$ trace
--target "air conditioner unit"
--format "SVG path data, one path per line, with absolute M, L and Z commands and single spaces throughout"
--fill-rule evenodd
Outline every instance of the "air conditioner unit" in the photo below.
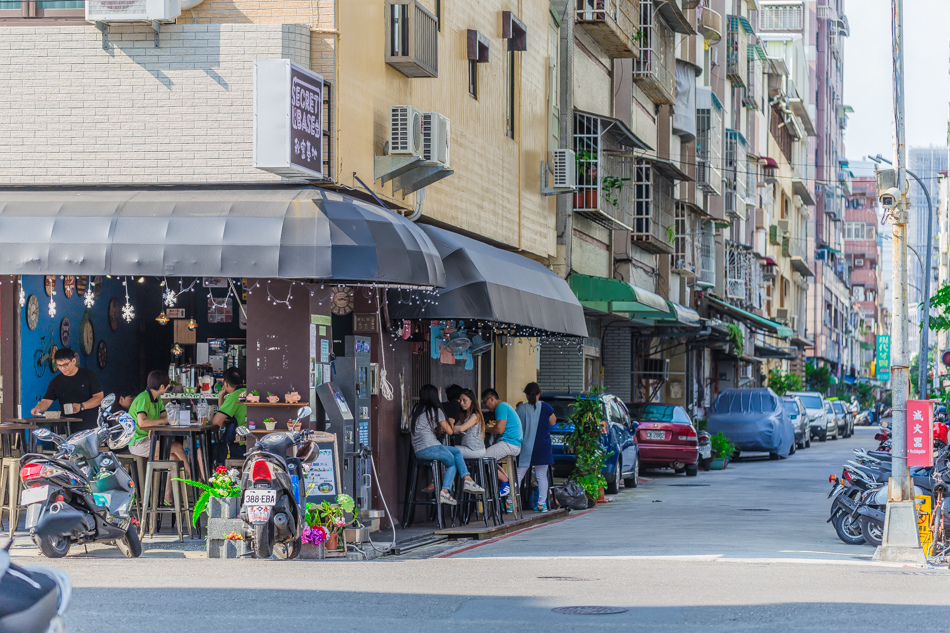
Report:
M 390 107 L 389 155 L 402 155 L 421 156 L 423 143 L 423 113 L 411 105 L 396 105 Z
M 789 326 L 796 334 L 798 331 L 798 315 L 789 315 Z
M 854 260 L 854 265 L 857 266 L 863 266 L 864 264 L 864 259 L 859 258 Z
M 174 22 L 181 14 L 180 0 L 86 0 L 85 17 L 87 21 L 108 23 L 121 22 Z
M 444 167 L 449 167 L 450 143 L 450 120 L 438 112 L 427 112 L 422 115 L 422 157 L 426 165 L 440 165 Z
M 782 323 L 786 323 L 789 318 L 789 309 L 776 309 L 776 319 Z
M 575 151 L 568 149 L 554 149 L 554 189 L 570 189 L 572 190 L 576 188 L 576 166 Z
M 789 231 L 789 222 L 786 220 L 779 220 L 777 223 L 780 232 L 784 233 L 788 233 Z

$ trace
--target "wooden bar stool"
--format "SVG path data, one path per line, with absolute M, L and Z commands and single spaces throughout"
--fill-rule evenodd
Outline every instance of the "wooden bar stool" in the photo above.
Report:
M 511 488 L 509 495 L 512 500 L 513 512 L 512 510 L 513 517 L 517 520 L 523 518 L 519 483 L 517 480 L 517 468 L 518 458 L 515 456 L 507 456 L 501 459 L 501 467 L 507 474 Z
M 135 493 L 134 498 L 134 502 L 140 519 L 142 518 L 144 506 L 143 503 L 144 496 L 143 485 L 147 468 L 148 461 L 146 457 L 129 454 L 119 454 L 118 457 L 123 467 L 129 474 L 133 481 Z
M 19 519 L 21 483 L 19 458 L 13 457 L 7 457 L 0 459 L 0 521 L 4 510 L 7 512 L 8 519 L 9 535 L 12 538 L 18 526 Z
M 184 466 L 182 462 L 175 460 L 154 460 L 147 463 L 145 482 L 145 488 L 143 496 L 144 510 L 140 524 L 143 534 L 147 521 L 150 539 L 154 536 L 157 518 L 162 514 L 171 514 L 175 521 L 180 542 L 183 542 L 183 535 L 182 522 L 187 522 L 189 537 L 193 538 L 190 507 L 187 491 L 184 483 L 170 480 L 176 478 L 184 478 Z M 172 486 L 173 508 L 162 507 L 159 495 L 160 487 L 157 483 L 155 478 L 169 476 L 168 485 Z

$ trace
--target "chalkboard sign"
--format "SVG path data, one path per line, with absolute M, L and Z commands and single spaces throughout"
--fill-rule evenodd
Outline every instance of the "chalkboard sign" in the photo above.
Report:
M 317 458 L 309 465 L 309 469 L 305 477 L 306 502 L 311 503 L 320 503 L 324 501 L 335 502 L 337 495 L 341 493 L 339 457 L 335 434 L 331 433 L 318 432 L 311 435 L 311 440 L 316 444 L 316 448 L 319 452 Z

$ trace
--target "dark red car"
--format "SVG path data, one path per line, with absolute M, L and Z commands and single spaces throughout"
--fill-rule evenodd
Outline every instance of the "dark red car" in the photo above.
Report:
M 698 461 L 699 457 L 697 432 L 688 414 L 682 406 L 662 403 L 633 403 L 627 405 L 631 420 L 638 422 L 637 439 L 640 450 L 640 461 L 643 468 L 672 468 L 678 473 L 685 472 L 687 476 L 696 476 L 698 472 Z

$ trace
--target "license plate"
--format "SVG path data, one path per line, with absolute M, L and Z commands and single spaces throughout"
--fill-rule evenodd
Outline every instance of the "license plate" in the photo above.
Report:
M 43 485 L 41 486 L 33 487 L 24 489 L 21 493 L 21 505 L 25 506 L 45 501 L 48 499 L 49 493 L 49 485 Z
M 552 435 L 551 437 L 551 441 L 552 445 L 556 445 L 561 446 L 564 444 L 564 437 L 559 435 Z
M 665 431 L 649 431 L 649 429 L 646 433 L 646 439 L 651 440 L 665 440 Z
M 247 506 L 247 514 L 249 523 L 260 524 L 265 523 L 268 521 L 271 509 L 271 506 Z
M 277 491 L 273 489 L 252 489 L 245 491 L 244 501 L 244 505 L 249 506 L 272 506 L 276 504 L 277 498 Z
M 701 458 L 706 459 L 711 457 L 711 447 L 709 446 L 699 447 L 699 453 Z

